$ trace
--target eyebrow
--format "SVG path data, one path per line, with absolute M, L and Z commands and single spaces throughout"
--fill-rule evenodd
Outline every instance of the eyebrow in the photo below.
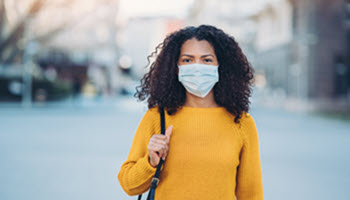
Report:
M 193 58 L 195 56 L 187 54 L 182 54 L 181 57 L 184 56 L 185 56 Z M 202 55 L 201 58 L 209 56 L 214 57 L 212 54 L 204 54 L 206 55 Z

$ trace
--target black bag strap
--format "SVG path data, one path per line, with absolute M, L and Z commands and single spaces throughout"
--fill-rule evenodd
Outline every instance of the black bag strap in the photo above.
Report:
M 154 200 L 155 194 L 155 190 L 157 186 L 159 181 L 159 177 L 161 169 L 161 167 L 164 161 L 161 157 L 158 165 L 154 176 L 152 180 L 149 192 L 147 198 L 147 200 Z M 161 134 L 165 135 L 165 119 L 164 108 L 160 108 L 160 112 L 161 130 Z M 142 195 L 143 194 L 139 195 L 138 200 L 141 200 Z

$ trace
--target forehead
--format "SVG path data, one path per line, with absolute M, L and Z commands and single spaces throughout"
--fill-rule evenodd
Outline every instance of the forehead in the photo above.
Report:
M 181 54 L 214 54 L 214 49 L 211 44 L 207 41 L 205 40 L 201 40 L 199 41 L 195 38 L 193 38 L 186 41 L 182 44 L 181 50 Z

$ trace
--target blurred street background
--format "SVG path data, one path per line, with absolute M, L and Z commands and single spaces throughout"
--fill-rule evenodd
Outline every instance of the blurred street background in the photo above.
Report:
M 190 25 L 210 24 L 222 29 L 236 39 L 256 71 L 250 112 L 255 120 L 259 132 L 265 200 L 324 199 L 350 200 L 350 2 L 346 0 L 219 0 L 64 0 L 0 0 L 0 200 L 35 199 L 137 199 L 127 196 L 122 190 L 116 177 L 122 163 L 126 159 L 137 126 L 147 109 L 145 103 L 138 102 L 132 97 L 139 82 L 148 69 L 147 58 L 169 33 Z

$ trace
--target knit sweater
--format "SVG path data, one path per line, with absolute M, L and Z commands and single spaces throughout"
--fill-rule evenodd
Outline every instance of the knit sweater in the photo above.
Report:
M 244 112 L 239 124 L 234 123 L 234 117 L 223 107 L 204 108 L 190 107 L 183 107 L 173 115 L 169 115 L 165 111 L 166 128 L 173 125 L 167 157 L 162 166 L 158 184 L 155 195 L 155 200 L 236 200 L 263 200 L 263 192 L 262 177 L 257 129 L 253 117 L 249 114 Z M 127 160 L 121 166 L 118 176 L 119 183 L 125 192 L 130 196 L 142 194 L 148 190 L 157 167 L 152 167 L 149 162 L 148 143 L 153 134 L 160 134 L 160 116 L 157 105 L 145 113 L 136 131 Z

